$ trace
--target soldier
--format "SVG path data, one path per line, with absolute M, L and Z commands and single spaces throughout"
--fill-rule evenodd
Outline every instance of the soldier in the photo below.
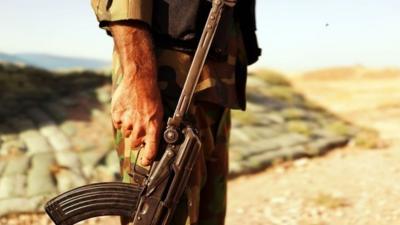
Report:
M 183 0 L 177 1 L 155 0 L 92 0 L 92 6 L 101 25 L 114 40 L 113 64 L 112 78 L 113 88 L 111 112 L 117 150 L 120 159 L 122 182 L 133 182 L 128 172 L 131 171 L 131 165 L 137 161 L 143 166 L 149 166 L 156 156 L 162 128 L 167 118 L 173 114 L 183 84 L 210 8 L 210 2 L 203 0 Z M 223 225 L 226 209 L 226 191 L 228 168 L 228 146 L 230 126 L 230 109 L 245 109 L 245 86 L 247 71 L 247 65 L 254 62 L 260 54 L 255 35 L 255 25 L 254 14 L 255 0 L 238 1 L 237 6 L 225 10 L 208 58 L 203 69 L 195 94 L 194 101 L 190 109 L 190 119 L 194 121 L 199 131 L 202 142 L 202 153 L 192 173 L 186 194 L 177 208 L 172 225 L 192 224 Z M 120 224 L 129 224 L 123 217 Z M 138 152 L 142 152 L 139 157 Z

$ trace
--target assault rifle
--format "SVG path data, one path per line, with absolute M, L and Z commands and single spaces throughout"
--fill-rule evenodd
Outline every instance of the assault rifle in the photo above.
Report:
M 131 184 L 116 182 L 101 183 L 86 185 L 61 194 L 48 202 L 45 207 L 46 212 L 57 225 L 72 225 L 78 222 L 94 217 L 109 215 L 119 215 L 130 219 L 134 225 L 168 225 L 173 217 L 175 209 L 187 185 L 193 167 L 200 151 L 201 143 L 196 130 L 191 124 L 183 120 L 191 103 L 192 97 L 211 45 L 224 7 L 234 5 L 237 0 L 212 0 L 212 6 L 185 82 L 183 89 L 173 116 L 168 120 L 160 146 L 163 153 L 160 159 L 153 163 L 148 173 L 140 172 L 140 167 L 133 166 L 132 175 L 137 184 Z

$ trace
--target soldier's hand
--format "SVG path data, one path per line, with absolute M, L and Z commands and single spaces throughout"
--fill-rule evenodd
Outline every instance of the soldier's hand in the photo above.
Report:
M 112 24 L 111 29 L 113 36 L 116 49 L 119 53 L 123 74 L 123 78 L 114 92 L 112 97 L 111 108 L 111 114 L 114 127 L 121 130 L 124 136 L 131 139 L 131 146 L 125 146 L 133 149 L 144 144 L 144 153 L 140 163 L 144 166 L 149 166 L 156 155 L 160 138 L 162 125 L 163 111 L 162 103 L 157 83 L 156 65 L 155 58 L 150 35 L 147 29 L 142 24 L 128 23 L 124 22 Z

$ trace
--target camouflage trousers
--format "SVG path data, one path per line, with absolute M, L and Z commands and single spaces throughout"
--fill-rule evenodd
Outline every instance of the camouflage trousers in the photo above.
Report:
M 171 224 L 176 225 L 192 224 L 199 225 L 223 225 L 225 217 L 226 209 L 227 178 L 228 170 L 228 149 L 230 126 L 230 109 L 208 102 L 195 100 L 190 109 L 188 119 L 194 123 L 199 132 L 202 143 L 202 151 L 192 172 L 186 194 L 182 198 L 176 210 L 173 220 Z M 129 139 L 123 137 L 120 130 L 115 130 L 114 135 L 116 147 L 120 162 L 122 181 L 128 183 L 133 182 L 129 172 L 136 161 L 138 149 L 129 149 Z M 178 99 L 178 95 L 171 95 L 171 91 L 177 93 L 181 90 L 161 89 L 164 111 L 164 121 L 173 114 Z M 122 76 L 118 64 L 114 64 L 113 75 L 113 89 L 115 90 Z M 165 69 L 165 65 L 163 68 L 159 68 L 159 79 Z M 124 218 L 121 218 L 121 224 L 128 224 Z M 169 71 L 173 68 L 167 68 Z

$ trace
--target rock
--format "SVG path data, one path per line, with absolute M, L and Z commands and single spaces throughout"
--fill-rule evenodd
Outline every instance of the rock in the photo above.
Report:
M 253 155 L 260 154 L 264 152 L 276 150 L 285 147 L 296 145 L 300 145 L 304 143 L 308 140 L 305 136 L 299 134 L 291 133 L 283 135 L 278 135 L 283 132 L 278 131 L 283 129 L 280 127 L 276 127 L 271 129 L 267 129 L 262 127 L 246 127 L 246 129 L 239 130 L 245 135 L 252 133 L 252 137 L 247 137 L 253 139 L 253 141 L 233 140 L 237 138 L 237 133 L 234 129 L 232 132 L 233 136 L 231 138 L 233 148 L 237 150 L 245 158 Z
M 248 112 L 240 111 L 233 111 L 232 114 L 232 116 L 236 122 L 243 126 L 244 125 L 251 125 L 258 121 L 255 120 L 257 119 L 253 116 L 253 114 L 247 111 Z
M 108 182 L 115 181 L 116 174 L 112 173 L 106 166 L 102 165 L 100 165 L 94 169 L 91 182 Z
M 257 90 L 253 90 L 249 89 L 247 95 L 247 100 L 255 104 L 260 104 L 262 105 L 267 103 L 267 97 L 261 93 Z
M 15 128 L 17 130 L 20 132 L 19 136 L 22 141 L 26 144 L 28 151 L 29 154 L 34 154 L 44 152 L 48 152 L 52 150 L 50 146 L 47 142 L 46 138 L 39 133 L 34 124 L 33 121 L 28 118 L 23 116 L 18 116 L 20 117 L 15 117 L 9 120 L 10 124 L 12 124 Z
M 303 146 L 292 146 L 294 147 L 290 147 L 283 149 L 278 150 L 280 151 L 273 151 L 267 152 L 249 157 L 246 161 L 243 161 L 244 167 L 241 172 L 241 173 L 245 173 L 257 171 L 266 167 L 273 165 L 274 163 L 286 160 L 291 160 L 305 156 L 306 156 L 305 149 Z
M 61 193 L 77 187 L 80 186 L 87 184 L 86 179 L 79 174 L 69 170 L 62 170 L 56 174 L 57 186 L 58 191 Z
M 301 145 L 297 145 L 299 146 L 294 146 L 290 147 L 280 150 L 280 151 L 282 155 L 282 159 L 287 160 L 292 160 L 300 158 L 307 156 L 308 156 L 307 152 L 305 147 Z
M 76 153 L 69 151 L 63 151 L 61 152 L 57 152 L 55 153 L 55 157 L 56 161 L 59 166 L 68 168 L 76 173 L 81 173 L 80 169 L 81 167 L 81 163 L 79 157 Z
M 287 133 L 289 134 L 284 134 L 279 136 L 267 139 L 262 139 L 259 141 L 252 143 L 247 143 L 243 145 L 242 155 L 245 159 L 253 156 L 259 154 L 263 154 L 264 152 L 277 151 L 281 151 L 282 149 L 297 145 L 301 145 L 305 144 L 308 140 L 305 136 L 299 134 L 291 133 Z
M 239 129 L 243 124 L 239 121 L 233 118 L 231 121 L 231 127 L 232 131 L 234 129 Z
M 7 160 L 7 165 L 3 173 L 3 176 L 11 176 L 27 174 L 26 173 L 29 167 L 30 162 L 30 158 L 28 156 L 24 155 L 24 156 L 13 157 Z
M 76 126 L 75 126 L 74 122 L 70 121 L 66 121 L 62 123 L 59 127 L 66 135 L 70 137 L 76 134 L 77 130 Z
M 349 140 L 349 138 L 341 136 L 334 136 L 336 137 L 332 137 L 322 138 L 317 140 L 307 145 L 307 153 L 312 156 L 313 155 L 320 155 L 325 153 L 329 150 L 334 148 L 339 147 L 346 145 Z
M 271 141 L 268 139 L 266 140 L 261 140 L 257 142 L 253 143 L 251 143 L 243 144 L 241 148 L 240 149 L 241 154 L 243 158 L 243 160 L 245 160 L 250 157 L 254 155 L 263 154 L 261 153 L 273 151 L 279 149 L 280 147 L 279 143 Z
M 27 148 L 25 144 L 20 140 L 16 139 L 14 140 L 9 140 L 1 144 L 0 151 L 0 155 L 6 156 L 9 155 L 18 155 L 22 154 L 27 151 Z
M 107 168 L 112 174 L 119 174 L 120 170 L 120 165 L 118 156 L 116 151 L 112 150 L 107 154 L 106 159 L 107 160 L 105 160 Z
M 305 136 L 300 134 L 294 133 L 288 133 L 276 137 L 271 140 L 277 142 L 282 148 L 295 145 L 299 145 L 304 144 L 308 142 L 308 138 Z
M 260 113 L 253 113 L 248 111 L 244 112 L 242 112 L 238 111 L 238 112 L 233 113 L 233 120 L 241 126 L 248 126 L 252 125 L 259 126 L 268 126 L 274 123 L 275 122 L 268 117 L 264 115 L 266 114 Z
M 76 139 L 72 139 L 72 144 L 74 147 L 74 149 L 81 152 L 94 150 L 98 149 L 97 146 L 93 141 L 80 138 L 74 138 Z
M 94 167 L 107 155 L 108 151 L 101 150 L 103 151 L 97 150 L 92 150 L 88 151 L 80 152 L 79 157 L 83 165 L 86 166 Z
M 254 141 L 260 139 L 264 137 L 264 133 L 266 129 L 262 127 L 249 126 L 245 126 L 240 129 L 240 132 L 247 135 L 248 139 L 248 141 Z
M 234 161 L 229 163 L 229 175 L 230 177 L 237 176 L 237 175 L 242 173 L 243 171 L 243 165 L 240 163 L 236 161 Z
M 242 173 L 246 173 L 256 171 L 266 167 L 272 165 L 275 160 L 281 160 L 283 155 L 279 152 L 279 151 L 276 151 L 272 152 L 268 152 L 258 155 L 253 156 L 249 158 L 245 161 L 243 162 L 244 166 Z
M 276 123 L 281 124 L 285 122 L 285 118 L 281 115 L 279 113 L 273 112 L 272 113 L 268 113 L 264 115 L 267 118 L 272 121 Z
M 266 111 L 266 109 L 265 105 L 255 104 L 251 102 L 247 102 L 246 105 L 246 111 L 252 112 L 255 113 L 261 113 L 265 111 Z
M 26 175 L 15 175 L 11 176 L 2 176 L 0 179 L 0 199 L 5 198 L 17 197 L 21 197 L 25 195 L 26 191 Z
M 18 139 L 18 135 L 15 133 L 0 133 L 0 141 L 2 142 L 13 141 Z
M 23 140 L 27 147 L 28 154 L 35 154 L 40 153 L 51 152 L 52 148 L 47 141 L 47 139 L 38 132 L 40 131 L 34 130 L 26 130 L 22 132 L 21 131 L 20 136 L 21 140 Z
M 57 191 L 53 179 L 51 172 L 50 174 L 50 169 L 54 164 L 54 156 L 51 154 L 37 154 L 32 157 L 32 166 L 28 173 L 28 181 L 27 192 L 28 196 L 35 196 L 45 194 L 53 193 Z
M 251 140 L 247 133 L 242 131 L 241 129 L 233 129 L 231 130 L 230 139 L 232 143 L 236 143 L 249 142 Z
M 311 135 L 315 138 L 329 138 L 337 136 L 337 135 L 333 133 L 333 132 L 326 129 L 323 128 L 325 127 L 320 127 L 322 128 L 316 128 L 312 130 L 312 134 Z
M 272 138 L 281 135 L 284 129 L 282 126 L 278 125 L 271 125 L 269 126 L 255 126 L 250 128 L 252 129 L 248 129 L 249 132 L 253 132 L 257 137 L 259 139 L 263 139 Z
M 34 212 L 38 210 L 45 200 L 46 199 L 42 196 L 38 196 L 36 197 L 27 198 L 25 197 L 18 198 L 14 198 L 0 199 L 0 216 L 2 216 L 6 214 L 11 212 L 14 213 L 27 213 Z
M 239 146 L 239 149 L 237 146 L 233 145 L 234 146 L 230 146 L 229 151 L 229 162 L 237 162 L 243 160 L 243 157 L 241 151 L 243 147 L 244 146 Z
M 63 151 L 67 151 L 72 149 L 72 145 L 68 138 L 59 128 L 55 126 L 53 127 L 42 127 L 40 131 L 48 140 L 54 150 L 58 152 Z
M 303 119 L 307 118 L 307 114 L 303 109 L 297 108 L 287 108 L 283 110 L 282 109 L 281 113 L 284 118 L 288 120 L 295 119 Z
M 305 120 L 290 120 L 292 121 L 288 121 L 287 126 L 288 131 L 290 132 L 302 134 L 308 136 L 310 136 L 312 132 L 313 128 L 312 127 L 313 125 Z
M 72 146 L 70 142 L 64 133 L 60 130 L 56 124 L 56 122 L 51 119 L 45 112 L 38 108 L 32 108 L 27 111 L 27 113 L 36 123 L 39 128 L 40 132 L 43 136 L 47 138 L 48 141 L 52 147 L 55 151 L 63 151 L 70 150 Z
M 79 157 L 82 164 L 83 169 L 83 173 L 84 173 L 86 177 L 91 177 L 93 172 L 93 170 L 100 161 L 101 160 L 106 156 L 107 152 L 108 151 L 91 150 L 89 151 L 84 151 L 79 154 Z

